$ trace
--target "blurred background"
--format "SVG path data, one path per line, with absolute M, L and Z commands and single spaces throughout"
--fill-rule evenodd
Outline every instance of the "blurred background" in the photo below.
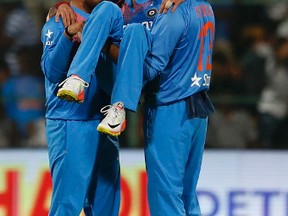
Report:
M 283 174 L 288 173 L 287 164 L 288 146 L 288 0 L 259 1 L 255 0 L 211 0 L 216 18 L 216 34 L 210 95 L 217 111 L 210 117 L 202 173 L 199 181 L 202 198 L 201 202 L 206 203 L 203 215 L 208 216 L 244 215 L 249 216 L 288 216 L 288 177 Z M 32 0 L 0 0 L 0 200 L 0 216 L 47 215 L 50 184 L 47 175 L 47 159 L 44 116 L 45 110 L 44 79 L 40 66 L 42 47 L 40 40 L 40 32 L 49 9 L 56 1 Z M 121 215 L 126 216 L 148 215 L 145 190 L 137 191 L 146 182 L 142 175 L 145 169 L 143 156 L 142 115 L 141 105 L 136 113 L 127 113 L 127 130 L 120 136 L 121 142 L 122 161 L 124 165 L 122 182 L 125 187 L 124 202 Z M 218 179 L 217 190 L 213 187 L 214 179 Z M 260 197 L 262 201 L 256 200 L 251 194 Z M 129 193 L 137 193 L 136 199 Z M 240 198 L 241 202 L 237 203 L 235 197 Z M 31 197 L 30 201 L 22 197 Z M 17 179 L 20 184 L 14 185 Z M 15 202 L 13 194 L 18 198 Z M 35 182 L 40 187 L 34 187 Z M 141 199 L 138 203 L 138 195 Z

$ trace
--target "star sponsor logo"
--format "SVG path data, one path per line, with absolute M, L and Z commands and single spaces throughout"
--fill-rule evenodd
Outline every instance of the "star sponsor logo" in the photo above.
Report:
M 52 30 L 51 32 L 49 28 L 47 32 L 45 35 L 50 39 L 51 39 L 51 35 L 53 34 Z
M 200 87 L 200 83 L 199 83 L 202 78 L 201 77 L 197 77 L 197 73 L 196 72 L 192 78 L 191 77 L 192 82 L 191 87 L 195 86 L 195 85 L 199 87 Z
M 51 39 L 51 35 L 54 33 L 49 29 L 48 29 L 47 33 L 44 35 L 47 36 L 47 41 L 45 43 L 46 46 L 51 46 L 53 43 L 54 42 L 49 39 Z

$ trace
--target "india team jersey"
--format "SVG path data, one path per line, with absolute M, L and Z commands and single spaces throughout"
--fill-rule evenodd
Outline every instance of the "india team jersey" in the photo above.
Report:
M 160 0 L 138 0 L 133 3 L 133 0 L 126 0 L 124 4 L 122 5 L 121 9 L 124 20 L 124 27 L 129 24 L 134 23 L 140 23 L 145 26 L 148 30 L 150 30 L 152 26 L 154 18 L 155 18 L 159 10 L 162 1 Z
M 151 29 L 152 39 L 152 47 L 150 52 L 145 61 L 144 73 L 147 80 L 154 80 L 156 89 L 150 90 L 150 92 L 157 104 L 165 104 L 183 99 L 201 91 L 207 91 L 210 85 L 212 66 L 212 52 L 214 40 L 215 23 L 213 10 L 208 2 L 204 0 L 187 0 L 180 4 L 174 13 L 161 14 L 157 16 Z
M 46 88 L 46 118 L 57 119 L 85 120 L 90 119 L 99 119 L 100 117 L 99 110 L 106 104 L 110 102 L 109 96 L 101 90 L 112 89 L 108 86 L 103 87 L 102 83 L 107 83 L 102 81 L 98 83 L 95 76 L 92 77 L 89 88 L 85 89 L 85 100 L 83 104 L 72 103 L 59 99 L 56 95 L 58 88 L 58 84 L 66 78 L 67 72 L 72 59 L 79 45 L 80 44 L 70 42 L 63 34 L 64 28 L 61 22 L 56 23 L 53 17 L 44 26 L 42 30 L 41 40 L 42 40 L 44 50 L 41 62 L 42 69 L 44 72 L 46 78 L 45 82 Z M 139 0 L 133 4 L 131 0 L 126 0 L 123 4 L 121 9 L 124 19 L 124 29 L 127 24 L 134 23 L 142 23 L 147 29 L 151 29 L 152 24 L 155 17 L 161 4 L 161 0 Z M 80 17 L 86 19 L 90 16 L 77 8 L 73 8 Z M 72 56 L 66 56 L 72 52 Z M 100 68 L 98 64 L 98 70 Z
M 59 83 L 66 79 L 68 69 L 79 45 L 75 37 L 73 43 L 65 37 L 63 33 L 64 31 L 64 27 L 61 21 L 57 23 L 55 21 L 55 17 L 53 17 L 45 24 L 42 30 L 41 39 L 43 46 L 43 53 L 41 61 L 41 66 L 45 76 L 46 102 L 46 118 L 64 120 L 83 120 L 100 119 L 101 115 L 99 110 L 110 101 L 110 97 L 101 90 L 97 81 L 95 73 L 92 76 L 89 88 L 86 89 L 85 94 L 85 100 L 83 104 L 73 103 L 59 99 L 56 95 L 59 88 Z M 90 15 L 78 9 L 73 7 L 73 8 L 78 15 L 78 19 L 87 19 Z

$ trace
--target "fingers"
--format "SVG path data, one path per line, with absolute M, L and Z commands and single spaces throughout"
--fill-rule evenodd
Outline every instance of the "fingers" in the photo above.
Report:
M 56 15 L 56 10 L 53 6 L 52 8 L 50 8 L 46 18 L 46 22 L 52 17 Z
M 71 24 L 76 23 L 77 19 L 77 17 L 75 13 L 69 13 L 70 15 L 70 19 L 69 17 L 70 23 Z
M 78 34 L 76 33 L 81 32 L 85 23 L 86 22 L 83 21 L 79 22 L 69 25 L 69 33 L 73 35 Z
M 76 34 L 81 42 L 82 40 L 82 32 L 78 31 L 80 32 L 76 32 L 78 33 Z
M 62 17 L 64 26 L 70 26 L 71 25 L 71 21 L 69 17 L 69 15 L 65 9 L 63 16 L 62 14 Z
M 174 3 L 170 0 L 163 0 L 161 5 L 160 8 L 159 12 L 162 13 L 167 13 L 167 12 L 172 5 Z
M 186 0 L 163 0 L 161 4 L 159 12 L 162 13 L 167 13 L 167 12 L 170 8 L 171 7 L 172 7 L 171 12 L 173 12 L 177 9 L 179 5 L 185 1 Z
M 170 0 L 168 0 L 165 5 L 165 9 L 167 9 L 167 10 L 172 6 L 173 2 Z
M 78 25 L 77 32 L 82 32 L 83 26 L 84 28 L 85 21 L 80 21 L 82 22 L 78 22 Z
M 166 0 L 163 0 L 160 6 L 159 13 L 162 13 L 165 8 Z
M 55 15 L 55 21 L 58 22 L 59 22 L 60 16 L 61 16 L 58 12 L 58 10 Z M 65 26 L 65 25 L 64 24 L 64 26 Z
M 77 22 L 76 21 L 77 18 L 74 12 L 69 11 L 65 11 L 65 22 L 67 22 L 67 25 L 71 25 Z
M 173 12 L 177 9 L 180 4 L 184 2 L 184 0 L 180 0 L 182 1 L 178 1 L 174 2 L 174 4 L 171 10 L 171 12 Z
M 62 21 L 64 26 L 69 26 L 76 22 L 77 18 L 75 13 L 72 8 L 68 5 L 67 4 L 63 4 L 61 5 L 60 5 L 57 11 L 56 15 L 56 19 L 60 20 L 60 17 L 62 17 Z

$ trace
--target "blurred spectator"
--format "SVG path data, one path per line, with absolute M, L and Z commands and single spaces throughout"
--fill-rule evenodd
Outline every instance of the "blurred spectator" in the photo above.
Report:
M 11 74 L 15 75 L 20 73 L 19 63 L 16 54 L 21 47 L 33 47 L 37 48 L 40 44 L 40 31 L 37 27 L 36 23 L 31 14 L 22 2 L 23 1 L 16 1 L 8 2 L 0 3 L 1 11 L 4 21 L 1 25 L 0 40 L 0 46 L 2 51 L 5 55 L 5 59 L 8 64 Z
M 236 55 L 237 59 L 243 55 L 247 48 L 246 45 L 246 38 L 243 38 L 243 36 L 242 32 L 246 30 L 246 26 L 254 26 L 264 24 L 266 29 L 267 28 L 269 29 L 274 27 L 274 24 L 268 15 L 267 12 L 265 3 L 261 4 L 260 2 L 254 3 L 253 4 L 251 0 L 251 4 L 247 2 L 246 4 L 240 1 L 238 1 L 238 2 L 234 4 L 235 10 L 234 9 L 233 29 L 231 29 L 231 33 L 232 37 L 231 42 L 232 43 L 235 50 L 236 51 L 237 51 Z
M 214 5 L 213 4 L 214 12 L 216 15 L 216 17 L 215 17 L 217 25 L 215 27 L 215 35 L 216 41 L 231 41 L 231 29 L 233 28 L 234 16 L 234 10 L 237 10 L 237 8 L 235 8 L 233 3 L 228 3 L 224 4 Z
M 17 75 L 10 76 L 3 84 L 2 93 L 4 104 L 4 108 L 5 114 L 12 122 L 13 126 L 14 124 L 15 132 L 14 139 L 12 145 L 17 146 L 25 146 L 30 145 L 37 146 L 41 146 L 45 145 L 45 139 L 43 140 L 40 135 L 40 139 L 41 140 L 35 140 L 35 136 L 39 137 L 39 136 L 34 133 L 44 133 L 44 128 L 35 126 L 40 121 L 44 125 L 43 118 L 44 120 L 44 82 L 40 77 L 36 76 L 34 71 L 30 71 L 34 68 L 31 68 L 32 63 L 36 61 L 39 62 L 39 59 L 35 59 L 30 54 L 30 50 L 26 48 L 22 48 L 18 53 L 19 66 L 21 67 L 21 73 Z M 31 143 L 28 139 L 34 139 L 35 143 Z M 40 74 L 39 70 L 37 74 Z M 42 128 L 42 132 L 40 129 Z
M 213 70 L 212 83 L 210 91 L 211 97 L 215 105 L 216 109 L 215 113 L 210 117 L 208 131 L 206 148 L 242 148 L 255 147 L 257 143 L 257 128 L 253 117 L 245 108 L 246 102 L 243 96 L 243 90 L 244 86 L 243 79 L 243 75 L 236 61 L 231 44 L 227 42 L 223 41 L 216 43 L 213 56 Z
M 277 32 L 276 32 L 278 37 L 287 38 L 288 40 L 288 9 L 287 11 L 287 15 L 285 19 L 279 23 L 277 30 Z
M 288 14 L 288 6 L 287 2 L 281 1 L 277 2 L 272 2 L 274 3 L 268 2 L 266 4 L 266 8 L 268 17 L 276 22 L 278 22 L 284 19 Z
M 10 142 L 9 141 L 9 136 L 6 135 L 8 135 L 11 128 L 12 127 L 10 127 L 5 115 L 4 110 L 3 98 L 1 96 L 0 105 L 0 123 L 1 121 L 0 128 L 0 147 L 9 147 Z M 0 56 L 0 95 L 2 95 L 2 87 L 4 82 L 8 79 L 9 75 L 9 70 L 7 65 L 3 57 Z
M 267 83 L 262 92 L 261 97 L 258 103 L 258 109 L 260 117 L 259 128 L 259 134 L 262 146 L 265 148 L 288 148 L 287 130 L 288 126 L 287 124 L 282 125 L 286 121 L 288 114 L 288 39 L 284 38 L 278 38 L 275 44 L 274 55 L 270 57 L 267 61 L 266 69 Z
M 267 6 L 268 16 L 274 21 L 277 27 L 276 33 L 278 37 L 288 38 L 288 3 L 286 2 L 281 2 L 280 0 L 280 2 L 272 4 L 273 5 L 269 4 Z
M 225 104 L 220 104 L 217 108 L 214 114 L 210 117 L 209 121 L 209 125 L 207 135 L 207 142 L 206 147 L 211 148 L 223 148 L 236 149 L 253 148 L 257 147 L 257 128 L 254 120 L 249 113 L 244 109 L 239 108 L 239 105 Z
M 268 32 L 263 24 L 251 24 L 253 25 L 248 25 L 243 28 L 242 33 L 242 37 L 246 48 L 243 55 L 242 55 L 240 63 L 241 69 L 243 76 L 244 93 L 249 97 L 253 97 L 255 106 L 254 109 L 256 109 L 256 101 L 257 101 L 266 81 L 265 67 L 266 61 L 272 54 L 272 38 L 270 37 Z
M 287 14 L 287 18 L 280 23 L 277 29 L 277 36 L 285 38 L 288 38 L 288 16 Z M 288 12 L 287 13 L 288 15 Z
M 47 13 L 53 4 L 54 3 L 50 1 L 36 0 L 25 0 L 24 2 L 25 6 L 29 11 L 34 20 L 36 25 L 37 25 L 37 29 L 39 29 L 40 30 L 46 21 L 46 19 Z M 58 1 L 53 1 L 56 2 Z
M 215 43 L 213 55 L 213 74 L 211 82 L 213 82 L 213 85 L 211 85 L 210 94 L 214 96 L 214 101 L 217 96 L 220 100 L 223 95 L 229 94 L 227 95 L 236 94 L 241 94 L 243 89 L 242 84 L 242 75 L 239 66 L 235 60 L 235 56 L 232 45 L 229 41 L 221 41 Z

